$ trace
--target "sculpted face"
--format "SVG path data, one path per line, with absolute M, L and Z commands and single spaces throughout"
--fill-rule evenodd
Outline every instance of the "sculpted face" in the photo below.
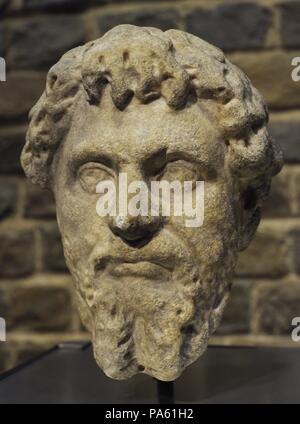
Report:
M 224 298 L 229 286 L 228 278 L 236 251 L 237 223 L 231 178 L 225 167 L 224 144 L 220 142 L 220 135 L 196 103 L 178 112 L 172 111 L 161 98 L 148 105 L 140 105 L 133 101 L 125 111 L 120 111 L 112 104 L 109 93 L 104 93 L 100 117 L 98 107 L 78 103 L 71 128 L 56 162 L 54 191 L 57 205 L 57 214 L 69 266 L 77 282 L 82 312 L 92 333 L 96 359 L 107 375 L 117 378 L 126 378 L 142 369 L 155 377 L 170 380 L 177 378 L 183 367 L 198 355 L 206 343 L 209 332 L 224 305 Z M 126 216 L 125 222 L 119 223 L 119 217 L 99 217 L 96 212 L 97 195 L 95 188 L 100 179 L 116 179 L 119 172 L 127 173 L 128 183 L 134 180 L 152 181 L 158 178 L 170 181 L 205 180 L 205 200 L 204 225 L 198 228 L 186 228 L 183 217 Z M 228 249 L 228 237 L 232 237 L 231 248 Z
M 251 88 L 247 79 L 222 57 L 222 53 L 195 37 L 176 31 L 161 32 L 157 30 L 122 25 L 87 47 L 72 52 L 50 71 L 45 96 L 52 96 L 51 105 L 43 97 L 32 113 L 32 122 L 22 159 L 24 169 L 33 181 L 51 187 L 55 195 L 58 221 L 68 266 L 74 278 L 81 318 L 92 337 L 95 359 L 106 374 L 114 379 L 126 379 L 141 371 L 166 382 L 176 379 L 185 367 L 197 359 L 206 348 L 209 336 L 216 329 L 228 299 L 237 253 L 249 243 L 259 221 L 259 200 L 268 190 L 271 175 L 280 169 L 280 155 L 268 137 L 265 126 L 266 110 L 257 92 L 242 92 Z M 143 215 L 98 216 L 96 206 L 100 194 L 95 191 L 98 182 L 111 181 L 118 188 L 120 174 L 127 175 L 127 182 L 141 181 L 149 187 L 153 181 L 186 182 L 204 181 L 204 220 L 201 226 L 187 227 L 185 215 L 153 216 L 149 208 Z M 187 76 L 175 69 L 178 64 L 169 60 L 175 72 L 161 70 L 168 62 L 164 56 L 158 60 L 153 51 L 166 49 L 166 55 L 174 55 L 174 49 L 179 51 L 188 36 L 198 49 L 202 46 L 207 79 L 201 86 L 195 75 L 195 64 L 184 67 Z M 223 81 L 223 87 L 209 80 L 214 65 L 231 67 L 238 74 Z M 113 66 L 105 60 L 106 48 L 111 53 L 113 46 L 122 57 L 122 73 L 114 60 Z M 254 113 L 246 116 L 245 97 L 247 93 L 252 102 L 255 97 Z M 124 30 L 128 38 L 133 37 L 135 45 L 129 52 L 130 40 L 124 40 Z M 58 98 L 65 100 L 56 111 L 54 104 L 59 105 Z M 80 64 L 70 70 L 72 61 Z M 237 86 L 241 101 L 237 103 Z M 181 82 L 172 86 L 177 77 Z M 134 196 L 130 193 L 127 202 Z M 140 36 L 140 44 L 135 41 Z

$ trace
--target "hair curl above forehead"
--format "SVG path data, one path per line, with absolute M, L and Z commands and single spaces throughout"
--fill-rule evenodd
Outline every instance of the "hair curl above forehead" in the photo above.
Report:
M 68 132 L 71 122 L 73 108 L 82 96 L 91 104 L 101 106 L 101 96 L 105 87 L 109 84 L 112 101 L 118 110 L 124 110 L 134 96 L 142 103 L 148 103 L 160 97 L 164 98 L 169 107 L 176 110 L 184 107 L 191 97 L 196 98 L 202 108 L 214 121 L 220 130 L 228 149 L 229 165 L 235 176 L 248 180 L 248 185 L 256 191 L 256 200 L 265 196 L 270 184 L 271 177 L 280 170 L 282 161 L 281 152 L 267 132 L 268 113 L 262 97 L 242 71 L 226 59 L 222 51 L 193 35 L 177 30 L 169 30 L 165 32 L 155 28 L 146 28 L 129 25 L 120 25 L 106 33 L 102 38 L 69 51 L 49 70 L 45 91 L 40 99 L 30 112 L 30 124 L 21 160 L 26 174 L 34 182 L 44 187 L 51 186 L 51 164 L 56 150 Z

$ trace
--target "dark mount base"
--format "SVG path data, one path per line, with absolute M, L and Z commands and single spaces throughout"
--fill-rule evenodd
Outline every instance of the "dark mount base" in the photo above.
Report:
M 174 404 L 174 382 L 165 382 L 154 379 L 156 380 L 157 388 L 157 399 L 159 404 Z
M 107 378 L 97 366 L 93 358 L 91 346 L 85 343 L 75 343 L 59 346 L 21 367 L 0 376 L 0 403 L 101 403 L 105 404 L 124 403 L 214 403 L 300 403 L 300 348 L 286 348 L 210 347 L 198 361 L 186 369 L 181 377 L 174 382 L 168 383 L 161 382 L 142 374 L 125 381 L 117 381 Z

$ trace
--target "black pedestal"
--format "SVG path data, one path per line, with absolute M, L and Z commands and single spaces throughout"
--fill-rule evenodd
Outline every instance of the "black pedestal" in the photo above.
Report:
M 174 403 L 300 403 L 300 348 L 254 348 L 210 347 L 196 363 L 186 369 L 182 376 L 171 385 L 163 385 L 158 391 L 157 380 L 145 375 L 138 375 L 127 381 L 117 381 L 107 378 L 96 365 L 92 356 L 91 346 L 86 344 L 66 344 L 52 350 L 28 364 L 0 377 L 0 403 L 139 403 L 164 403 L 173 396 L 172 390 L 174 390 Z

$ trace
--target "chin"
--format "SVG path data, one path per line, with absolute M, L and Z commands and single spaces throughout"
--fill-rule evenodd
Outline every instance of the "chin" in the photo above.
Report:
M 216 270 L 212 267 L 205 267 L 197 274 L 204 276 L 196 281 L 193 277 L 194 273 L 188 272 L 181 274 L 181 278 L 163 282 L 131 277 L 121 278 L 104 278 L 100 280 L 88 282 L 87 287 L 95 287 L 87 292 L 83 284 L 84 279 L 77 281 L 78 306 L 82 321 L 91 334 L 95 359 L 98 365 L 108 377 L 118 380 L 124 380 L 142 372 L 161 381 L 172 381 L 178 378 L 187 366 L 196 361 L 205 351 L 210 337 L 217 327 L 229 298 L 233 262 L 229 260 Z
M 186 301 L 181 303 L 181 315 L 178 314 L 178 308 L 168 308 L 165 315 L 162 311 L 154 313 L 149 317 L 123 311 L 124 305 L 109 303 L 109 308 L 98 308 L 90 326 L 94 356 L 98 365 L 108 377 L 118 380 L 124 380 L 142 372 L 161 381 L 172 381 L 178 378 L 187 366 L 196 361 L 206 350 L 209 338 L 218 325 L 228 299 L 228 294 L 225 294 L 216 309 L 204 309 L 203 305 L 205 302 L 196 302 L 196 299 Z

